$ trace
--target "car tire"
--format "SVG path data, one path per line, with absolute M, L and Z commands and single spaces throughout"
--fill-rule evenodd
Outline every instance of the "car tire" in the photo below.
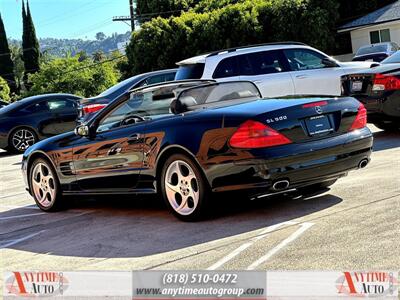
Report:
M 395 123 L 389 122 L 391 123 L 377 122 L 373 124 L 378 128 L 382 130 L 390 132 L 399 131 L 400 129 L 400 125 Z
M 59 182 L 57 175 L 53 167 L 47 159 L 39 158 L 35 160 L 30 168 L 29 177 L 29 181 L 31 193 L 37 205 L 42 211 L 49 212 L 58 211 L 65 208 L 65 204 L 63 199 Z
M 187 156 L 179 154 L 175 154 L 167 159 L 163 167 L 161 174 L 161 192 L 165 202 L 173 214 L 182 221 L 191 222 L 200 220 L 206 217 L 209 198 L 211 195 L 209 186 L 199 167 Z
M 35 132 L 31 129 L 25 127 L 21 127 L 21 128 L 14 129 L 9 136 L 8 145 L 8 151 L 12 152 L 13 153 L 22 153 L 27 149 L 38 141 L 38 138 Z

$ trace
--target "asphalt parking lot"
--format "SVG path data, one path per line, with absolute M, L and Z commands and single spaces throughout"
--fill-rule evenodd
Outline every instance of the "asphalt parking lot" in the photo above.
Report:
M 29 195 L 25 192 L 20 169 L 21 156 L 0 152 L 0 246 L 2 271 L 25 270 L 127 270 L 150 269 L 257 269 L 280 270 L 399 270 L 400 261 L 400 133 L 386 133 L 371 127 L 374 131 L 375 143 L 371 164 L 365 169 L 350 173 L 348 177 L 339 180 L 333 188 L 325 193 L 295 200 L 281 197 L 252 201 L 241 199 L 221 199 L 215 218 L 199 223 L 182 223 L 167 212 L 156 198 L 131 198 L 71 199 L 71 209 L 57 213 L 43 213 L 37 208 Z

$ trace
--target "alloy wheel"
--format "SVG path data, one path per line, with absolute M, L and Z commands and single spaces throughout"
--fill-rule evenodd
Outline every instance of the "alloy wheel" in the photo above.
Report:
M 167 198 L 172 208 L 180 215 L 191 215 L 196 209 L 199 201 L 200 193 L 198 180 L 193 170 L 189 164 L 181 160 L 176 160 L 169 165 L 166 172 L 165 181 L 165 189 Z
M 12 139 L 12 144 L 15 149 L 21 152 L 25 151 L 27 149 L 34 144 L 35 144 L 36 140 L 34 133 L 27 129 L 19 129 L 13 134 Z
M 38 163 L 34 168 L 32 172 L 32 177 L 31 179 L 33 191 L 36 199 L 43 207 L 47 208 L 53 205 L 56 197 L 56 185 L 55 180 L 52 173 L 47 165 L 43 163 Z

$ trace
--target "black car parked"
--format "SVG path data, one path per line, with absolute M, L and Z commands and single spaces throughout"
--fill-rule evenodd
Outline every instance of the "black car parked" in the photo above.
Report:
M 346 75 L 342 77 L 343 95 L 352 96 L 356 98 L 364 104 L 368 113 L 368 122 L 375 124 L 379 128 L 385 130 L 396 130 L 400 129 L 400 50 L 393 55 L 382 61 L 380 65 L 359 73 Z
M 177 70 L 178 69 L 170 69 L 164 70 L 151 72 L 134 76 L 123 81 L 101 93 L 101 94 L 95 97 L 83 99 L 80 101 L 79 112 L 79 122 L 83 123 L 87 121 L 97 112 L 102 109 L 115 99 L 119 97 L 129 90 L 142 86 L 165 82 L 174 80 Z
M 68 94 L 48 94 L 26 98 L 8 105 L 0 109 L 0 148 L 8 150 L 12 152 L 23 152 L 38 141 L 48 137 L 67 132 L 72 130 L 76 127 L 77 111 L 79 97 Z
M 372 144 L 372 134 L 366 126 L 366 110 L 355 98 L 305 97 L 286 99 L 262 99 L 258 88 L 251 82 L 192 82 L 188 81 L 152 86 L 125 94 L 100 112 L 86 124 L 78 126 L 75 133 L 68 133 L 51 138 L 34 145 L 24 153 L 22 167 L 27 188 L 40 208 L 45 211 L 53 211 L 61 208 L 65 203 L 62 195 L 73 194 L 150 194 L 159 192 L 173 213 L 182 220 L 189 221 L 201 218 L 210 208 L 211 192 L 246 191 L 254 197 L 262 197 L 304 189 L 319 189 L 328 187 L 351 170 L 365 167 L 369 162 Z

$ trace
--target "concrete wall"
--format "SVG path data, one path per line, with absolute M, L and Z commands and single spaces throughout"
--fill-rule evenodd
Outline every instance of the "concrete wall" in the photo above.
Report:
M 352 49 L 354 54 L 361 46 L 370 45 L 370 32 L 383 29 L 390 29 L 390 33 L 391 41 L 396 43 L 400 45 L 400 21 L 396 21 L 398 22 L 393 22 L 380 25 L 372 26 L 351 31 Z

